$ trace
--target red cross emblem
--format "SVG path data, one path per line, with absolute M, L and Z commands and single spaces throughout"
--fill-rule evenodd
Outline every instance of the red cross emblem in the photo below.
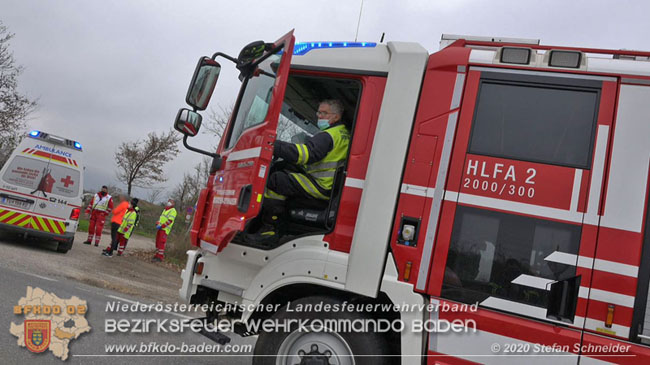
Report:
M 66 176 L 66 178 L 60 180 L 64 185 L 66 189 L 69 185 L 74 185 L 74 181 L 71 178 L 71 176 Z

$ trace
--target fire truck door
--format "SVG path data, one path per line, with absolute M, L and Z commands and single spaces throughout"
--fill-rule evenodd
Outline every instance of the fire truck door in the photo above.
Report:
M 535 354 L 533 344 L 556 347 L 553 353 L 567 353 L 552 360 L 561 363 L 577 363 L 578 355 L 574 350 L 580 343 L 585 320 L 592 262 L 583 258 L 594 257 L 599 207 L 612 118 L 616 86 L 615 80 L 601 77 L 472 67 L 469 72 L 451 157 L 427 291 L 444 302 L 478 304 L 478 310 L 458 314 L 440 313 L 446 319 L 462 318 L 476 320 L 479 336 L 456 339 L 451 336 L 434 336 L 430 342 L 430 351 L 448 354 L 458 351 L 458 355 L 495 353 L 486 344 L 508 340 L 531 345 L 529 354 Z M 550 284 L 569 280 L 580 275 L 574 287 L 579 296 L 567 318 L 549 316 Z M 490 363 L 504 363 L 505 359 L 497 357 L 482 359 Z M 474 347 L 466 340 L 477 340 Z M 503 346 L 497 353 L 505 354 Z
M 219 149 L 224 161 L 222 169 L 215 174 L 211 200 L 207 205 L 207 224 L 199 234 L 201 247 L 214 253 L 222 250 L 238 232 L 242 230 L 247 222 L 259 214 L 272 155 L 279 115 L 284 97 L 295 39 L 292 31 L 276 41 L 260 59 L 264 59 L 253 74 L 243 80 L 242 87 L 234 111 Z

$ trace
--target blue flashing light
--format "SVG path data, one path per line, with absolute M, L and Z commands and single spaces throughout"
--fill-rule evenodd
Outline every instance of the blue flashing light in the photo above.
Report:
M 308 42 L 301 42 L 295 44 L 294 49 L 293 55 L 304 55 L 313 49 L 336 48 L 361 48 L 359 47 L 371 48 L 376 47 L 377 43 L 373 42 Z
M 82 146 L 79 142 L 75 141 L 74 144 L 74 148 L 80 150 L 82 150 Z
M 33 130 L 28 134 L 33 137 L 37 137 L 39 136 L 41 132 L 37 130 Z

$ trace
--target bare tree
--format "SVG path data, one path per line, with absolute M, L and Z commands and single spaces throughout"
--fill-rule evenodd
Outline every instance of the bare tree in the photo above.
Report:
M 158 188 L 152 187 L 149 191 L 147 198 L 148 201 L 153 204 L 156 204 L 159 200 L 164 190 L 163 188 Z
M 118 148 L 115 154 L 115 157 L 118 168 L 116 175 L 119 181 L 123 182 L 127 187 L 127 193 L 130 197 L 133 186 L 144 187 L 150 187 L 157 183 L 168 180 L 164 177 L 163 166 L 175 158 L 179 152 L 177 145 L 180 138 L 172 129 L 159 135 L 154 132 L 149 133 L 146 138 L 132 142 L 123 142 Z
M 0 21 L 0 167 L 2 167 L 15 147 L 19 144 L 26 129 L 26 122 L 28 115 L 36 108 L 36 102 L 19 93 L 17 89 L 18 83 L 18 77 L 23 70 L 21 66 L 16 65 L 12 54 L 9 49 L 9 43 L 15 34 L 9 33 L 7 27 Z
M 176 203 L 176 205 L 181 211 L 188 207 L 193 207 L 197 201 L 200 191 L 205 185 L 209 176 L 209 170 L 211 161 L 208 157 L 201 159 L 201 162 L 196 165 L 191 173 L 185 173 L 182 181 L 175 186 L 170 196 Z
M 211 134 L 219 138 L 221 138 L 227 126 L 229 119 L 232 114 L 234 106 L 232 105 L 226 108 L 219 106 L 219 110 L 211 109 L 209 113 L 208 112 L 208 117 L 204 126 L 204 133 Z

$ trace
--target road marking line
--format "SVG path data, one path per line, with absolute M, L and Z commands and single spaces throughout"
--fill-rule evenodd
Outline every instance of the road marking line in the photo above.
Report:
M 39 278 L 45 280 L 49 281 L 58 282 L 58 280 L 39 275 L 36 274 L 19 271 L 16 272 L 18 272 L 27 275 Z

